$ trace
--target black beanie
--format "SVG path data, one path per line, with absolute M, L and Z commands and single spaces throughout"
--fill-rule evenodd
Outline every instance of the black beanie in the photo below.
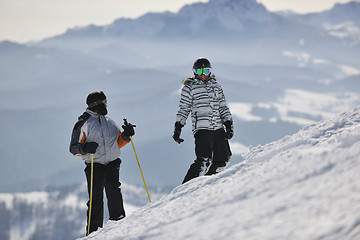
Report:
M 93 111 L 98 109 L 101 115 L 105 115 L 107 114 L 106 103 L 106 98 L 105 94 L 101 91 L 99 92 L 93 92 L 88 95 L 86 101 L 87 104 L 89 109 Z

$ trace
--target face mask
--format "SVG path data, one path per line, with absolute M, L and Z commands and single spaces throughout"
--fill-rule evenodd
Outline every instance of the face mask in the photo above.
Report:
M 105 104 L 101 104 L 99 105 L 94 109 L 98 110 L 100 115 L 107 115 L 108 112 Z

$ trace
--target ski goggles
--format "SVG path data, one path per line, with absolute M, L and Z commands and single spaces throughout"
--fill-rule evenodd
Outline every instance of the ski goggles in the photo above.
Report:
M 103 104 L 107 105 L 107 99 L 103 99 L 105 100 L 100 100 L 92 103 L 88 105 L 88 108 L 92 108 L 98 105 Z
M 207 75 L 211 73 L 211 68 L 200 68 L 196 69 L 193 69 L 195 74 L 200 75 L 204 74 Z

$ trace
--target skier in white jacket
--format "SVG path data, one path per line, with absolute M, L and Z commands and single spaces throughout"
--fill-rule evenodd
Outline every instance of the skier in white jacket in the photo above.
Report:
M 194 77 L 190 77 L 185 80 L 181 93 L 179 108 L 177 113 L 173 138 L 179 144 L 185 141 L 180 138 L 181 129 L 186 123 L 187 116 L 191 113 L 192 125 L 192 129 L 195 140 L 195 147 L 196 159 L 189 169 L 182 183 L 184 183 L 198 176 L 216 174 L 226 167 L 231 155 L 231 151 L 227 140 L 232 138 L 234 134 L 232 116 L 227 106 L 224 94 L 220 84 L 216 80 L 214 75 L 211 75 L 211 65 L 208 59 L 204 58 L 199 58 L 194 62 L 193 67 Z
M 70 146 L 70 151 L 73 155 L 82 157 L 86 165 L 85 172 L 88 185 L 88 192 L 90 196 L 91 178 L 91 155 L 93 155 L 93 188 L 92 211 L 89 229 L 89 233 L 95 231 L 103 226 L 103 193 L 105 188 L 108 203 L 109 219 L 116 221 L 125 217 L 125 213 L 119 179 L 119 171 L 121 162 L 120 157 L 120 149 L 130 142 L 130 136 L 133 136 L 135 133 L 132 125 L 122 125 L 124 131 L 121 131 L 117 124 L 107 116 L 107 98 L 103 92 L 93 92 L 88 95 L 86 102 L 88 106 L 86 110 L 79 118 L 73 129 Z M 86 205 L 89 207 L 89 201 Z M 88 210 L 88 218 L 89 216 L 89 208 Z

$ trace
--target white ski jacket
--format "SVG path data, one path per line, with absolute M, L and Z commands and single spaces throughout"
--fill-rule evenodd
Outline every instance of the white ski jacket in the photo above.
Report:
M 223 91 L 220 85 L 216 80 L 213 74 L 206 83 L 201 80 L 191 77 L 188 78 L 184 81 L 184 85 L 182 89 L 179 107 L 176 117 L 176 121 L 180 122 L 182 125 L 186 125 L 186 119 L 191 111 L 192 127 L 193 135 L 199 130 L 217 130 L 223 128 L 223 123 L 229 120 L 232 121 L 232 116 L 228 107 L 227 106 Z
M 79 121 L 75 125 L 73 130 L 72 135 L 70 146 L 70 151 L 73 155 L 78 156 L 82 156 L 83 160 L 87 163 L 91 163 L 91 154 L 85 153 L 82 149 L 83 144 L 86 142 L 95 142 L 99 144 L 98 148 L 94 154 L 94 163 L 98 163 L 106 165 L 110 162 L 115 160 L 119 157 L 121 152 L 120 148 L 124 146 L 130 142 L 130 138 L 122 134 L 119 128 L 114 121 L 107 117 L 96 113 L 91 111 L 92 110 L 87 109 L 83 115 L 79 117 Z

